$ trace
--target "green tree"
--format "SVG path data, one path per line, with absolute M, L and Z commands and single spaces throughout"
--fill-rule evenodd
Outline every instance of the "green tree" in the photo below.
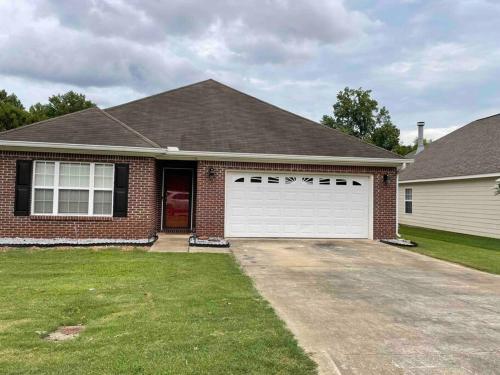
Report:
M 416 137 L 412 145 L 401 145 L 403 144 L 398 145 L 394 151 L 399 154 L 404 156 L 416 150 L 418 146 L 418 140 Z M 431 143 L 432 143 L 432 139 L 429 140 L 425 138 L 423 140 L 424 146 L 426 146 Z
M 378 146 L 388 150 L 395 151 L 399 145 L 400 130 L 393 124 L 388 110 L 384 106 L 378 112 L 376 120 L 377 127 L 373 131 L 371 138 L 371 142 Z
M 21 102 L 16 95 L 12 93 L 13 94 L 8 95 L 7 91 L 2 89 L 1 91 L 0 89 L 0 102 L 5 103 L 7 103 L 16 107 L 20 109 L 24 110 L 24 107 Z
M 340 130 L 345 133 L 354 136 L 388 150 L 392 151 L 397 149 L 399 145 L 399 141 L 400 131 L 392 122 L 389 112 L 386 107 L 379 108 L 377 101 L 371 97 L 371 90 L 353 89 L 347 87 L 337 94 L 337 101 L 333 106 L 333 116 L 324 115 L 321 121 L 322 124 Z
M 26 124 L 29 120 L 29 114 L 25 111 L 24 107 L 20 101 L 15 94 L 8 95 L 5 90 L 0 90 L 0 131 L 10 130 Z
M 89 100 L 87 100 L 84 94 L 74 92 L 73 90 L 63 94 L 54 95 L 48 98 L 49 104 L 42 104 L 38 103 L 31 107 L 30 108 L 30 112 L 38 118 L 52 118 L 96 106 L 96 104 Z
M 46 104 L 37 103 L 29 107 L 30 123 L 42 121 L 48 119 L 48 107 L 50 107 Z
M 376 126 L 376 118 L 378 110 L 378 105 L 377 101 L 371 98 L 371 90 L 353 89 L 347 87 L 337 94 L 337 101 L 333 106 L 333 116 L 325 115 L 322 119 L 322 124 L 338 129 L 347 134 L 355 136 L 364 140 L 369 140 Z

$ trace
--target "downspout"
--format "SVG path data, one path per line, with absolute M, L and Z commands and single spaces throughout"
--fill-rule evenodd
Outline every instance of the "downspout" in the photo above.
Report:
M 396 183 L 396 234 L 399 239 L 401 236 L 399 232 L 399 175 L 400 167 L 397 168 Z

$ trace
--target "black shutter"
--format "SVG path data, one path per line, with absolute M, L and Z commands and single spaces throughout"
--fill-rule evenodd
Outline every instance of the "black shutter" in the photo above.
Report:
M 115 175 L 114 190 L 114 194 L 113 217 L 127 217 L 128 204 L 129 164 L 115 164 Z
M 32 164 L 33 164 L 31 160 L 16 160 L 16 179 L 15 192 L 14 215 L 17 216 L 29 216 L 30 214 L 31 183 L 32 179 Z

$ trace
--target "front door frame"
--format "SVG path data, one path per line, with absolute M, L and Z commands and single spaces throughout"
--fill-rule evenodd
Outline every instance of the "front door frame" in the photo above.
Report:
M 190 210 L 189 221 L 189 230 L 192 231 L 193 227 L 193 211 L 194 207 L 193 201 L 194 201 L 193 197 L 194 193 L 194 168 L 184 167 L 162 167 L 162 174 L 161 209 L 161 231 L 167 231 L 168 229 L 166 226 L 164 213 L 165 207 L 165 198 L 166 200 L 165 191 L 165 180 L 167 176 L 166 171 L 169 170 L 187 170 L 191 172 L 191 184 L 190 201 L 189 203 L 190 207 L 189 212 Z

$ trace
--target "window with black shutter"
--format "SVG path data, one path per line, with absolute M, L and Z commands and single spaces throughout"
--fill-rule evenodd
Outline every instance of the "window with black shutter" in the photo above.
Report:
M 129 174 L 129 164 L 115 164 L 115 177 L 114 194 L 113 217 L 126 217 L 128 209 L 128 196 Z
M 16 160 L 16 178 L 15 193 L 14 216 L 29 216 L 30 212 L 31 189 L 32 171 L 32 160 Z

